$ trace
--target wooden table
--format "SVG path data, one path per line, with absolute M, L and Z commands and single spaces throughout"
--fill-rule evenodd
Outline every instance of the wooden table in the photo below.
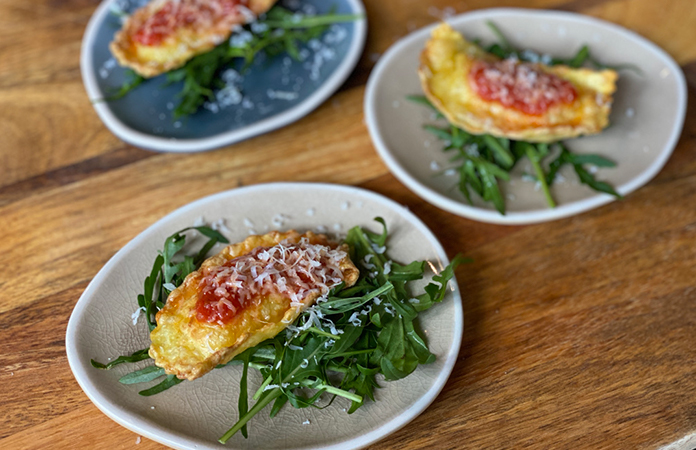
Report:
M 696 429 L 696 139 L 696 3 L 690 0 L 536 0 L 532 1 L 454 0 L 365 0 L 371 29 L 359 67 L 332 99 L 295 124 L 230 147 L 202 154 L 161 154 L 137 149 L 118 140 L 101 123 L 87 98 L 79 73 L 80 40 L 97 0 L 0 1 L 0 256 L 0 449 L 43 448 L 149 449 L 162 447 L 121 427 L 97 410 L 78 387 L 67 364 L 64 341 L 67 320 L 79 296 L 103 264 L 123 245 L 163 215 L 199 197 L 240 186 L 272 181 L 317 181 L 355 185 L 376 191 L 408 206 L 430 226 L 452 256 L 460 251 L 476 261 L 456 272 L 463 293 L 466 324 L 461 354 L 450 379 L 435 403 L 413 422 L 372 448 L 654 449 L 681 440 L 675 449 L 693 449 L 696 441 L 685 442 Z M 531 6 L 580 12 L 615 22 L 646 36 L 670 53 L 682 65 L 690 84 L 690 106 L 681 140 L 667 165 L 653 181 L 625 199 L 572 218 L 531 226 L 496 226 L 474 222 L 443 212 L 415 196 L 391 175 L 376 154 L 363 121 L 362 103 L 366 80 L 377 56 L 407 32 L 435 21 L 434 14 L 450 6 L 459 13 L 489 6 Z

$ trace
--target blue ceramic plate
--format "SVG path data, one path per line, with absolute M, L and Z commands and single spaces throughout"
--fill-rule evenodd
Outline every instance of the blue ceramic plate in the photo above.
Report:
M 107 102 L 100 100 L 116 91 L 128 78 L 126 70 L 120 67 L 109 51 L 108 45 L 121 25 L 121 20 L 114 10 L 131 12 L 147 1 L 139 0 L 105 0 L 98 8 L 88 24 L 83 40 L 81 54 L 81 71 L 86 90 L 100 118 L 111 131 L 121 139 L 135 146 L 153 150 L 171 152 L 195 152 L 208 150 L 226 145 L 285 126 L 311 112 L 340 87 L 355 66 L 363 49 L 367 27 L 364 19 L 348 23 L 335 24 L 319 39 L 310 42 L 299 50 L 303 60 L 297 61 L 283 54 L 270 58 L 261 55 L 245 72 L 233 71 L 225 72 L 226 86 L 217 101 L 207 104 L 194 115 L 179 119 L 173 118 L 173 110 L 176 106 L 180 83 L 166 86 L 166 75 L 146 81 L 121 99 Z M 334 8 L 336 13 L 364 15 L 364 7 L 360 0 L 287 0 L 278 3 L 294 10 L 307 8 L 321 14 Z

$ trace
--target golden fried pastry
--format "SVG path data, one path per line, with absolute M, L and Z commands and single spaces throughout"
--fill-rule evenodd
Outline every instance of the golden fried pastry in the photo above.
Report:
M 473 134 L 490 134 L 495 136 L 534 142 L 549 142 L 581 135 L 598 133 L 607 126 L 615 84 L 618 76 L 614 70 L 576 69 L 561 65 L 551 66 L 522 62 L 512 59 L 502 60 L 466 40 L 448 25 L 443 23 L 434 30 L 421 55 L 419 75 L 426 97 L 451 123 Z
M 284 233 L 273 232 L 260 236 L 250 236 L 240 243 L 229 245 L 218 254 L 206 260 L 198 270 L 188 275 L 183 283 L 170 294 L 165 305 L 157 314 L 157 326 L 151 333 L 152 342 L 149 353 L 157 365 L 179 378 L 193 380 L 212 370 L 216 365 L 226 363 L 238 354 L 281 332 L 320 297 L 342 282 L 351 287 L 357 280 L 360 273 L 349 258 L 347 246 L 338 247 L 324 236 L 308 232 L 302 235 L 294 231 Z
M 209 51 L 230 37 L 234 26 L 244 24 L 255 20 L 256 16 L 265 12 L 274 4 L 276 0 L 154 0 L 129 17 L 110 45 L 110 50 L 121 65 L 129 67 L 144 77 L 152 77 L 182 66 L 186 61 L 199 54 Z

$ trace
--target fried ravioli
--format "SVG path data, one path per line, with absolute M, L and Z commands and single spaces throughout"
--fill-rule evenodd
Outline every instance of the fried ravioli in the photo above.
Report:
M 147 78 L 158 75 L 182 66 L 192 57 L 210 50 L 230 37 L 234 26 L 251 22 L 260 14 L 265 13 L 277 0 L 154 0 L 130 16 L 110 44 L 110 50 L 121 65 L 132 68 L 137 73 Z
M 607 126 L 617 75 L 613 70 L 596 71 L 584 68 L 577 69 L 562 65 L 550 66 L 522 62 L 510 59 L 502 60 L 465 39 L 444 22 L 434 30 L 421 55 L 419 75 L 426 97 L 451 123 L 473 134 L 490 134 L 494 136 L 534 142 L 549 142 L 584 135 L 598 133 Z
M 216 365 L 226 363 L 240 353 L 281 332 L 320 297 L 342 282 L 351 287 L 357 280 L 360 273 L 350 259 L 345 245 L 339 247 L 324 236 L 308 232 L 302 235 L 294 231 L 283 233 L 275 231 L 261 236 L 250 236 L 240 243 L 229 245 L 218 254 L 206 260 L 198 270 L 188 275 L 182 285 L 172 291 L 165 305 L 157 314 L 157 326 L 151 333 L 152 342 L 149 353 L 157 365 L 181 379 L 193 380 L 212 370 Z

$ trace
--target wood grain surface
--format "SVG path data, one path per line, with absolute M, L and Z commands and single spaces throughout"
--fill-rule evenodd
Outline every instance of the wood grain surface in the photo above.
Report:
M 118 249 L 159 218 L 190 201 L 225 189 L 272 181 L 317 181 L 357 185 L 383 194 L 409 207 L 433 230 L 451 256 L 461 251 L 476 262 L 456 271 L 463 295 L 466 324 L 462 349 L 452 375 L 440 396 L 422 415 L 402 429 L 372 446 L 376 449 L 452 448 L 458 449 L 656 449 L 681 440 L 673 449 L 692 450 L 684 438 L 696 432 L 696 42 L 696 3 L 691 0 L 534 0 L 530 1 L 440 0 L 365 0 L 371 30 L 359 66 L 332 99 L 295 124 L 230 147 L 201 154 L 163 154 L 144 151 L 122 143 L 103 126 L 89 102 L 79 75 L 79 46 L 87 22 L 98 4 L 97 0 L 0 0 L 0 253 L 4 263 L 0 275 L 0 449 L 160 449 L 161 445 L 140 437 L 106 418 L 83 394 L 68 368 L 64 341 L 67 322 L 76 301 L 99 269 Z M 670 161 L 654 180 L 625 199 L 574 217 L 534 226 L 505 227 L 478 223 L 443 212 L 413 195 L 390 174 L 374 150 L 364 124 L 362 106 L 365 84 L 377 57 L 407 33 L 437 20 L 446 7 L 458 13 L 492 6 L 519 6 L 576 11 L 611 21 L 638 32 L 669 52 L 687 73 L 690 97 L 685 129 Z

